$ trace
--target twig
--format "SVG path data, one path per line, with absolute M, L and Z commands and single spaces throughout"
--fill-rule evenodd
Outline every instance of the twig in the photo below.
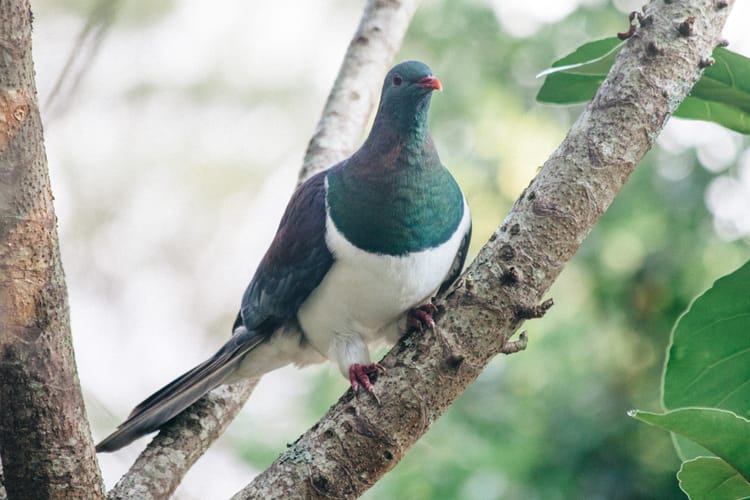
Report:
M 86 73 L 90 68 L 113 22 L 121 0 L 101 0 L 93 9 L 84 27 L 78 35 L 61 71 L 44 104 L 45 125 L 48 125 L 51 121 L 64 113 L 73 101 L 73 97 Z M 53 106 L 58 102 L 61 102 L 58 106 Z

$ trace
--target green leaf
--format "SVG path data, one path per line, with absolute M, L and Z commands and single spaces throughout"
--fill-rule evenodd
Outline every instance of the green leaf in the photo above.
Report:
M 673 330 L 663 377 L 663 404 L 666 409 L 697 406 L 726 409 L 746 418 L 750 418 L 750 261 L 734 272 L 717 280 L 710 289 L 695 299 L 687 311 L 680 317 Z
M 683 463 L 677 474 L 680 488 L 686 493 L 691 500 L 738 500 L 750 497 L 750 483 L 740 475 L 724 461 L 715 457 L 700 457 Z
M 711 121 L 722 125 L 732 130 L 746 134 L 750 134 L 750 113 L 738 109 L 722 103 L 704 100 L 688 96 L 680 105 L 674 113 L 674 116 L 682 118 L 700 120 Z
M 660 414 L 638 411 L 631 412 L 631 416 L 647 423 L 689 438 L 707 449 L 726 462 L 746 480 L 750 480 L 750 425 L 750 421 L 734 414 L 730 411 L 708 408 L 684 408 Z
M 674 447 L 679 458 L 684 461 L 703 456 L 713 456 L 713 453 L 689 439 L 673 433 L 671 435 Z
M 705 99 L 723 103 L 737 108 L 745 112 L 750 113 L 750 65 L 750 59 L 721 47 L 717 47 L 713 52 L 714 64 L 706 69 L 703 75 L 691 91 L 691 95 Z
M 606 76 L 622 46 L 623 42 L 616 38 L 608 38 L 588 43 L 581 46 L 572 53 L 554 62 L 552 67 L 540 73 L 537 77 L 547 76 L 536 97 L 537 101 L 555 104 L 573 104 L 589 101 L 594 95 Z
M 679 106 L 673 115 L 684 118 L 711 121 L 741 133 L 750 134 L 750 59 L 720 47 L 713 51 L 714 64 L 706 69 L 686 100 Z M 603 81 L 624 43 L 615 38 L 607 38 L 582 45 L 572 53 L 553 63 L 551 68 L 540 73 L 539 77 L 546 76 L 545 80 L 537 95 L 537 101 L 554 104 L 575 104 L 589 101 Z
M 557 73 L 564 72 L 570 74 L 576 74 L 606 76 L 615 60 L 624 43 L 617 38 L 607 38 L 596 41 L 587 43 L 581 46 L 572 53 L 554 62 L 550 68 L 538 74 L 537 78 Z

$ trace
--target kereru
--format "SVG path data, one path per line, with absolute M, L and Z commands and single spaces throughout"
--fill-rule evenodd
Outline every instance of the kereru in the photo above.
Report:
M 310 178 L 293 193 L 273 240 L 243 296 L 231 339 L 212 357 L 171 382 L 138 405 L 123 424 L 95 448 L 100 452 L 113 451 L 160 427 L 217 386 L 245 377 L 253 378 L 290 363 L 301 366 L 330 359 L 335 361 L 356 392 L 360 385 L 375 395 L 369 375 L 383 367 L 371 361 L 368 344 L 384 340 L 393 343 L 410 327 L 434 326 L 432 296 L 448 287 L 458 277 L 465 260 L 471 232 L 470 210 L 457 183 L 440 161 L 427 126 L 427 116 L 432 92 L 443 88 L 426 64 L 409 60 L 393 67 L 385 77 L 379 107 L 369 136 L 359 150 L 349 158 Z

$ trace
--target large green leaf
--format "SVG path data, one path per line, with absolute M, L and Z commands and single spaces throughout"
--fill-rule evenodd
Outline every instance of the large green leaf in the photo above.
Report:
M 638 411 L 631 412 L 631 416 L 647 423 L 683 436 L 698 443 L 726 462 L 746 480 L 750 481 L 750 421 L 738 416 L 730 411 L 708 408 L 685 408 L 660 414 Z
M 680 105 L 673 116 L 690 119 L 710 121 L 720 124 L 728 128 L 745 134 L 750 133 L 750 113 L 745 112 L 731 106 L 718 102 L 709 101 L 688 96 Z
M 741 133 L 750 134 L 750 59 L 720 47 L 713 51 L 714 64 L 706 69 L 686 100 L 678 107 L 674 114 L 679 117 L 711 121 Z M 553 63 L 552 67 L 537 75 L 546 77 L 544 82 L 537 95 L 537 101 L 555 104 L 572 104 L 585 102 L 591 99 L 603 81 L 623 44 L 616 38 L 607 38 L 582 45 L 572 53 Z
M 540 102 L 556 104 L 574 104 L 589 101 L 594 95 L 606 76 L 622 46 L 623 42 L 616 38 L 606 38 L 582 45 L 572 53 L 554 62 L 550 68 L 540 73 L 537 77 L 546 77 L 544 82 L 537 95 L 536 99 Z
M 706 69 L 703 75 L 691 91 L 691 95 L 736 107 L 745 112 L 750 113 L 750 62 L 748 58 L 718 46 L 713 52 L 714 64 Z
M 683 463 L 677 475 L 680 487 L 692 500 L 738 500 L 750 497 L 750 483 L 746 480 L 724 461 L 715 457 L 700 457 Z
M 662 381 L 663 403 L 666 409 L 696 406 L 723 408 L 744 416 L 750 416 L 750 262 L 730 274 L 720 279 L 706 292 L 694 300 L 688 310 L 678 321 L 673 331 Z M 678 454 L 683 460 L 711 454 L 693 441 L 674 435 L 674 443 Z
M 673 331 L 663 378 L 663 404 L 666 409 L 694 406 L 722 408 L 750 419 L 750 261 L 732 273 L 716 281 L 712 287 L 696 299 L 678 321 Z

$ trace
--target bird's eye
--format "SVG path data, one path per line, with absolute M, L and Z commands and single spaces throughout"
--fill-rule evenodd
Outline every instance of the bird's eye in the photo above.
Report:
M 402 83 L 402 78 L 399 74 L 395 74 L 392 79 L 393 85 L 396 86 L 400 86 Z

